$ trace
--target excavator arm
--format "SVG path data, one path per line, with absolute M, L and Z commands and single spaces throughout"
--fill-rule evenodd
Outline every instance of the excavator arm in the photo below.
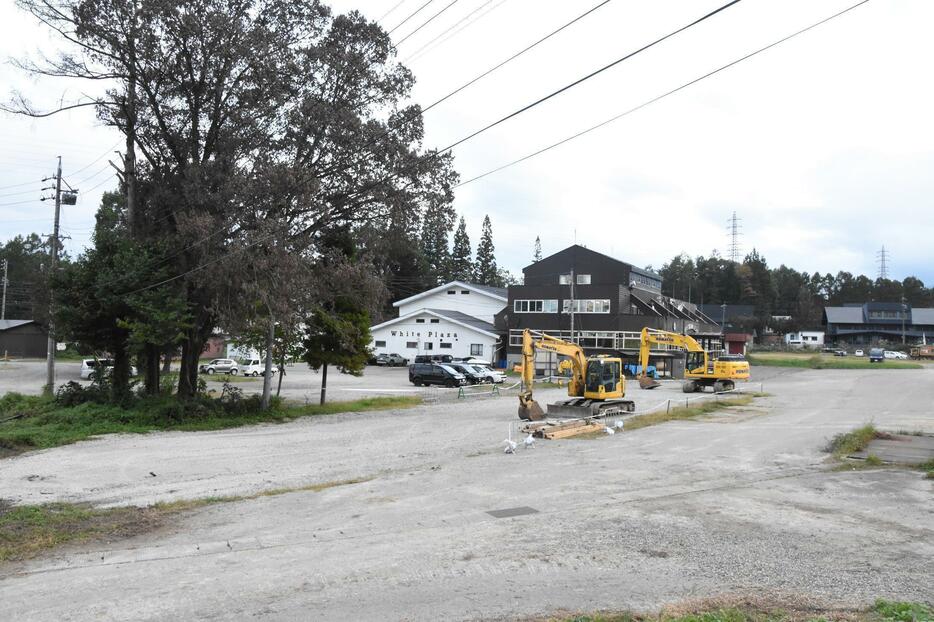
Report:
M 641 368 L 639 381 L 640 387 L 644 389 L 651 389 L 657 387 L 660 383 L 648 377 L 647 372 L 649 361 L 651 345 L 671 345 L 682 348 L 690 352 L 705 352 L 699 343 L 690 336 L 646 327 L 641 330 L 639 363 Z
M 535 350 L 539 350 L 551 352 L 568 357 L 571 363 L 572 374 L 569 386 L 569 394 L 573 395 L 582 394 L 585 381 L 586 358 L 581 347 L 573 343 L 567 342 L 540 332 L 526 329 L 523 332 L 522 355 L 522 389 L 519 395 L 519 418 L 527 420 L 540 420 L 544 418 L 544 412 L 538 403 L 533 399 L 534 367 L 534 360 Z

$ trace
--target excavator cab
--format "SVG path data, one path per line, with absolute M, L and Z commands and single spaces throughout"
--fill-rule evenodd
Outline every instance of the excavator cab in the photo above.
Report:
M 623 387 L 622 366 L 620 359 L 599 357 L 588 359 L 585 377 L 585 398 L 594 399 L 616 398 L 623 397 L 624 393 Z

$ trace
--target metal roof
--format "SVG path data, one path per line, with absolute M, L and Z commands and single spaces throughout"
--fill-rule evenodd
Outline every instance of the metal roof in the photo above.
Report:
M 484 285 L 468 282 L 464 284 L 475 289 L 481 290 L 493 295 L 506 299 L 508 298 L 508 292 L 507 288 L 503 288 Z
M 463 312 L 443 309 L 435 309 L 431 308 L 425 310 L 430 312 L 464 324 L 476 329 L 492 333 L 496 332 L 495 325 L 464 313 Z
M 33 320 L 0 320 L 0 331 L 6 330 L 27 324 L 33 323 Z
M 913 325 L 934 325 L 934 308 L 911 308 L 911 319 Z
M 504 303 L 508 300 L 507 289 L 469 283 L 464 281 L 454 280 L 408 297 L 393 303 L 393 306 L 398 307 L 415 301 L 419 299 L 445 290 L 454 287 L 464 287 L 478 292 L 485 295 L 502 300 Z
M 828 324 L 864 324 L 863 307 L 826 307 L 824 309 Z

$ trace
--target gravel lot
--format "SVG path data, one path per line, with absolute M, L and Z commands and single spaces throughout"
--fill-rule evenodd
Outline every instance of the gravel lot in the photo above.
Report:
M 303 492 L 203 508 L 167 530 L 85 550 L 64 550 L 32 562 L 0 568 L 0 619 L 32 620 L 321 619 L 390 620 L 499 619 L 601 608 L 651 609 L 682 599 L 737 593 L 804 595 L 837 605 L 862 605 L 877 597 L 934 601 L 934 483 L 913 472 L 886 469 L 834 472 L 820 449 L 830 436 L 873 420 L 879 428 L 934 431 L 934 369 L 895 371 L 809 371 L 753 369 L 772 396 L 701 421 L 676 422 L 591 440 L 542 441 L 514 455 L 503 454 L 501 443 L 516 420 L 514 397 L 445 400 L 411 410 L 330 416 L 221 432 L 113 436 L 0 461 L 0 497 L 24 504 L 57 499 L 105 504 L 138 504 L 365 477 L 371 481 L 317 492 Z M 632 384 L 629 388 L 639 407 L 682 396 L 673 384 L 645 393 Z M 493 518 L 487 511 L 526 506 L 538 512 L 511 518 Z M 542 402 L 561 398 L 561 390 L 541 391 Z M 396 370 L 377 370 L 384 377 L 387 386 Z

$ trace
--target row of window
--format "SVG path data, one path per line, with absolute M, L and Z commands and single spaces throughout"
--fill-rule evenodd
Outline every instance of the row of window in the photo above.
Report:
M 470 352 L 471 356 L 483 356 L 483 344 L 470 344 Z M 415 341 L 410 341 L 406 342 L 406 349 L 419 349 L 419 342 Z M 453 344 L 449 342 L 439 342 L 439 349 L 452 349 Z M 385 348 L 387 344 L 385 340 L 375 340 L 374 347 L 379 348 Z M 422 346 L 424 350 L 433 350 L 433 342 L 425 342 Z
M 558 307 L 558 300 L 514 300 L 514 312 L 519 313 L 557 313 Z
M 577 274 L 575 280 L 577 285 L 587 285 L 591 284 L 591 274 Z M 559 276 L 559 285 L 569 285 L 571 282 L 571 274 L 563 274 Z
M 599 313 L 606 314 L 610 313 L 610 299 L 575 299 L 574 301 L 568 300 L 562 300 L 562 313 L 570 313 L 573 305 L 573 313 Z M 514 313 L 558 313 L 558 300 L 551 300 L 514 300 Z
M 458 290 L 447 290 L 447 294 L 450 295 L 456 295 L 457 291 Z M 469 295 L 471 291 L 467 290 L 461 290 L 460 294 L 465 295 Z

